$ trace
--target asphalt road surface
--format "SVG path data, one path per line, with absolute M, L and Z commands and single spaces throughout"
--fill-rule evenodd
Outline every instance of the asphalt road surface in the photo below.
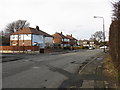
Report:
M 90 61 L 94 58 L 101 53 L 102 53 L 102 50 L 98 49 L 93 49 L 95 50 L 80 50 L 76 52 L 67 53 L 61 54 L 45 54 L 27 55 L 19 55 L 16 57 L 21 59 L 19 60 L 6 62 L 2 63 L 2 87 L 5 88 L 54 88 L 65 87 L 67 86 L 62 86 L 65 80 L 69 80 L 67 79 L 72 78 L 75 80 L 74 78 L 78 75 L 79 68 L 85 64 Z M 81 82 L 80 82 L 81 84 L 83 83 Z

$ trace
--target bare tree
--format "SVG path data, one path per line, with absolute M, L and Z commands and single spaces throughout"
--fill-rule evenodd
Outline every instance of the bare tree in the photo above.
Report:
M 29 27 L 30 23 L 29 23 L 25 20 L 19 20 L 15 21 L 11 23 L 9 23 L 6 27 L 5 31 L 6 35 L 8 32 L 9 34 L 15 32 L 19 30 L 17 29 L 22 29 L 26 27 Z
M 103 32 L 102 31 L 99 31 L 95 32 L 92 36 L 91 34 L 90 40 L 92 40 L 96 41 L 101 42 L 103 38 Z
M 112 3 L 114 9 L 112 10 L 113 12 L 113 18 L 112 16 L 113 21 L 117 21 L 120 20 L 120 1 L 118 2 L 116 2 Z

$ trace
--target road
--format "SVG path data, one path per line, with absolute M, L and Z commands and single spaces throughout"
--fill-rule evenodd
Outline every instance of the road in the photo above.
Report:
M 99 49 L 96 49 L 92 50 L 80 50 L 76 52 L 67 53 L 61 54 L 45 54 L 27 55 L 21 55 L 19 56 L 20 60 L 7 62 L 2 63 L 2 84 L 3 88 L 51 88 L 68 87 L 63 85 L 64 81 L 69 79 L 72 78 L 76 78 L 74 77 L 78 76 L 79 68 L 85 64 L 90 61 L 102 52 L 103 51 Z M 81 84 L 83 83 L 81 82 L 80 82 Z

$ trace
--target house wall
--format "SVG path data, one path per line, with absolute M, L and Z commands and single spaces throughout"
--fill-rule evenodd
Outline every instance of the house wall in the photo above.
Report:
M 49 46 L 53 45 L 53 37 L 45 37 L 45 46 Z
M 13 46 L 34 46 L 35 44 L 36 42 L 38 47 L 39 46 L 41 47 L 39 48 L 44 48 L 45 46 L 45 37 L 43 35 L 29 34 L 21 34 L 19 35 L 11 35 L 10 38 L 10 45 Z M 50 41 L 48 42 L 52 42 L 52 39 L 51 38 L 47 38 L 48 41 L 46 42 Z M 18 39 L 18 37 L 19 37 L 19 38 Z
M 11 35 L 10 38 L 10 40 L 18 40 L 18 35 Z
M 39 46 L 41 47 L 39 48 L 44 48 L 45 46 L 45 37 L 42 35 L 37 35 L 33 34 L 32 37 L 32 45 L 34 46 L 36 42 Z
M 58 44 L 62 47 L 65 47 L 70 46 L 70 39 L 65 38 L 63 39 L 59 34 L 55 34 L 53 35 L 54 37 L 54 41 L 53 42 L 54 44 Z
M 10 45 L 13 46 L 31 46 L 32 45 L 31 40 L 32 39 L 31 36 L 33 35 L 29 34 L 21 34 L 17 35 L 11 35 L 10 38 Z M 18 37 L 19 37 L 19 38 L 18 39 Z
M 18 35 L 12 35 L 10 36 L 10 40 L 27 40 L 31 40 L 31 36 L 33 35 L 29 34 L 20 34 Z M 19 35 L 19 39 L 18 38 Z
M 56 34 L 52 35 L 54 36 L 53 43 L 56 44 L 61 44 L 62 42 L 62 37 L 58 34 Z
M 76 46 L 77 45 L 77 41 L 75 40 L 70 40 L 70 45 L 72 46 Z
M 10 46 L 17 46 L 18 42 L 18 40 L 10 40 Z
M 91 46 L 95 46 L 95 44 L 92 40 L 92 42 L 89 42 L 90 47 Z
M 32 46 L 31 41 L 32 40 L 10 40 L 10 45 L 13 46 Z
M 19 36 L 19 40 L 31 40 L 32 38 L 31 39 L 32 35 L 30 34 L 20 34 Z

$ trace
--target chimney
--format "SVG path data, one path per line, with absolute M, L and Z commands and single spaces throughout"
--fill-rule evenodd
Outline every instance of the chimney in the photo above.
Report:
M 39 31 L 39 26 L 36 26 L 36 30 Z
M 71 36 L 72 38 L 72 33 Z
M 61 33 L 62 35 L 62 32 Z

